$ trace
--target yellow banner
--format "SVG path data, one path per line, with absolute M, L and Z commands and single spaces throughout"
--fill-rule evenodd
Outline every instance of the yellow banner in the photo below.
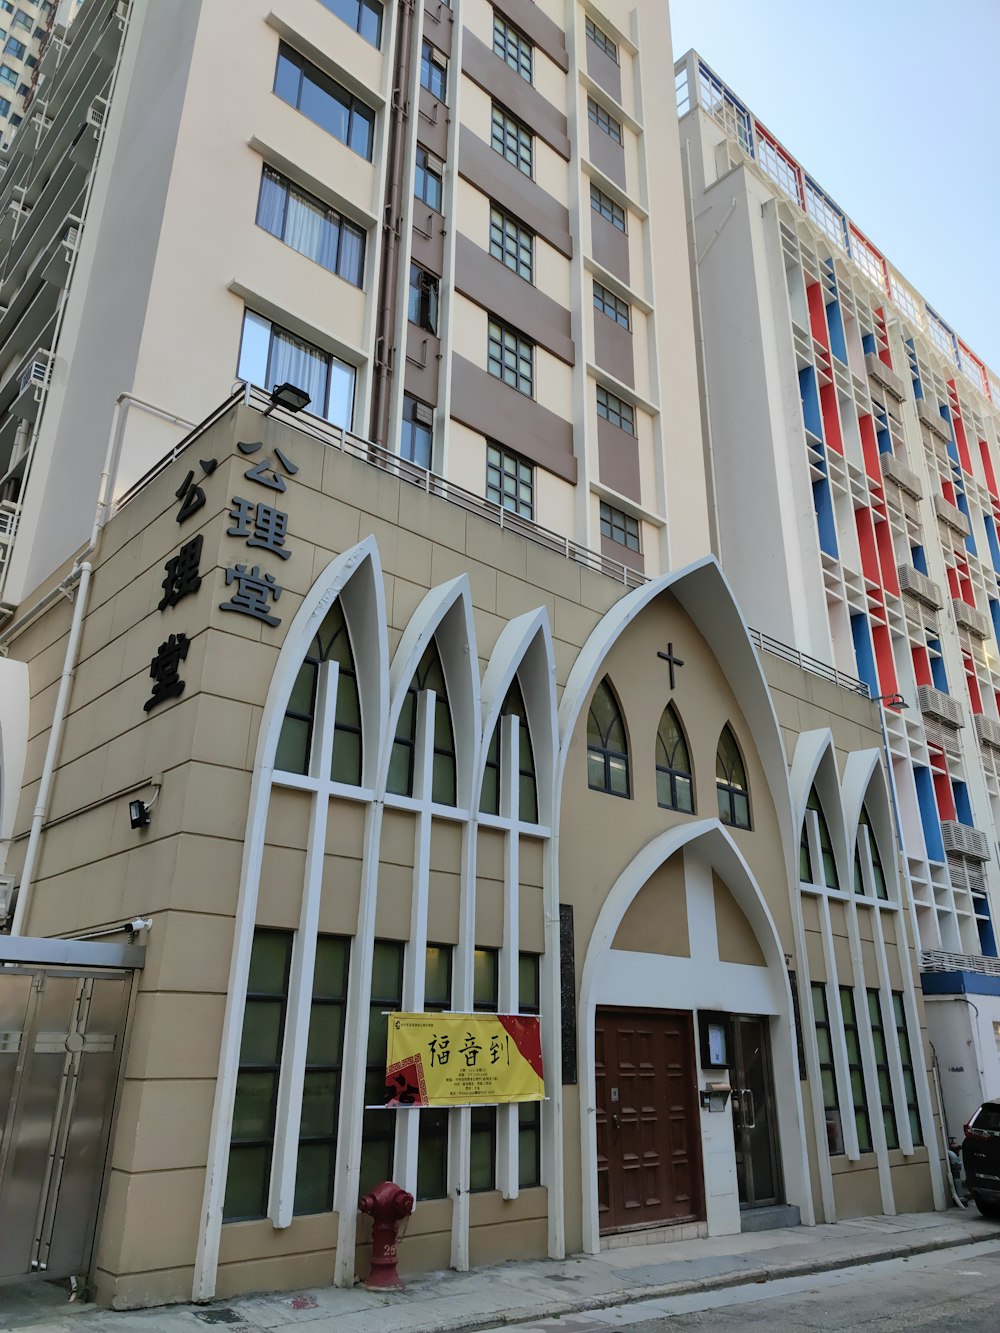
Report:
M 544 1080 L 541 1054 L 540 1023 L 538 1016 L 392 1012 L 388 1018 L 386 1106 L 457 1106 L 543 1100 Z

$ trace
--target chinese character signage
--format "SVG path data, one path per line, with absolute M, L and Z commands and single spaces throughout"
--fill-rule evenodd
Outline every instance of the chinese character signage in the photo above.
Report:
M 386 1081 L 388 1106 L 455 1106 L 543 1100 L 545 1094 L 541 1052 L 540 1019 L 536 1016 L 440 1013 L 393 1013 L 389 1014 Z

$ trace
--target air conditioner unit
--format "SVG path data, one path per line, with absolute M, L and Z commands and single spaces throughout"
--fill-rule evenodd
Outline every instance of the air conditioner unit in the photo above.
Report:
M 951 431 L 948 423 L 930 404 L 926 399 L 921 398 L 916 400 L 917 414 L 921 422 L 928 426 L 930 430 L 946 441 L 951 441 Z
M 992 623 L 989 616 L 984 612 L 961 599 L 952 599 L 952 606 L 957 624 L 979 639 L 984 640 L 988 639 L 992 633 Z
M 103 124 L 107 108 L 106 100 L 102 98 L 96 98 L 87 111 L 87 124 L 93 128 L 100 128 Z
M 989 841 L 985 833 L 980 830 L 953 820 L 941 820 L 942 838 L 946 854 L 952 854 L 976 861 L 985 862 L 990 860 Z
M 917 687 L 918 705 L 922 713 L 938 720 L 949 727 L 957 729 L 964 725 L 964 718 L 962 708 L 959 702 L 946 693 L 928 685 L 921 685 Z
M 920 481 L 916 474 L 903 464 L 894 454 L 886 452 L 880 455 L 880 461 L 882 473 L 885 480 L 890 481 L 916 499 L 921 497 Z
M 1000 750 L 1000 722 L 983 714 L 976 714 L 974 718 L 976 732 L 981 743 L 995 749 Z
M 865 362 L 867 374 L 878 383 L 897 400 L 902 402 L 905 395 L 904 383 L 900 376 L 884 363 L 876 353 L 868 353 L 865 357 Z
M 926 575 L 908 563 L 902 563 L 897 568 L 901 591 L 913 597 L 931 609 L 942 609 L 943 599 L 938 585 Z
M 940 520 L 964 536 L 968 536 L 971 530 L 969 520 L 960 508 L 952 504 L 942 494 L 934 494 L 933 499 L 935 513 Z

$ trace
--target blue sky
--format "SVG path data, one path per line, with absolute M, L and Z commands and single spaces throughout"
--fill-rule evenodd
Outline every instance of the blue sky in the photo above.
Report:
M 694 47 L 981 359 L 1000 376 L 1000 157 L 996 136 L 1000 120 L 1000 0 L 838 0 L 831 4 L 795 0 L 669 0 L 675 57 Z

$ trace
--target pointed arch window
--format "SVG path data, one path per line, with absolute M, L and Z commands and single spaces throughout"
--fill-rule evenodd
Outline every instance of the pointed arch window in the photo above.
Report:
M 627 740 L 622 713 L 609 680 L 605 677 L 595 691 L 589 711 L 587 734 L 588 784 L 591 789 L 627 798 L 631 796 Z
M 507 693 L 487 751 L 480 802 L 480 812 L 497 815 L 500 811 L 501 769 L 501 722 L 504 717 L 515 715 L 519 720 L 518 736 L 519 794 L 519 819 L 523 822 L 537 823 L 538 817 L 537 781 L 529 721 L 518 679 L 516 675 Z
M 302 663 L 291 691 L 276 750 L 275 769 L 300 774 L 309 773 L 319 698 L 329 674 L 323 667 L 335 661 L 338 667 L 333 746 L 330 777 L 335 781 L 357 786 L 361 783 L 363 733 L 356 667 L 348 627 L 338 599 L 326 615 Z
M 817 817 L 819 846 L 823 867 L 823 882 L 828 888 L 839 889 L 839 879 L 829 827 L 815 786 L 810 791 L 806 809 L 813 812 Z M 808 839 L 806 829 L 807 816 L 803 823 L 803 838 L 808 856 Z M 807 882 L 813 883 L 817 882 L 812 873 L 811 858 L 809 863 L 810 874 Z M 802 855 L 800 845 L 800 861 Z
M 728 723 L 723 729 L 718 745 L 716 760 L 717 792 L 719 818 L 723 824 L 739 828 L 750 829 L 749 794 L 744 764 L 736 738 Z
M 660 807 L 690 813 L 694 811 L 692 774 L 688 748 L 683 728 L 678 715 L 672 704 L 668 703 L 661 717 L 656 738 L 656 773 L 657 799 Z
M 882 900 L 889 900 L 889 895 L 887 882 L 875 832 L 867 808 L 863 804 L 859 821 L 859 839 L 855 849 L 855 892 L 861 894 L 865 893 L 861 864 L 860 849 L 861 827 L 866 828 L 871 855 L 875 895 Z
M 421 692 L 432 689 L 435 694 L 435 710 L 433 736 L 432 800 L 436 803 L 452 806 L 456 805 L 456 752 L 453 728 L 445 678 L 436 640 L 432 640 L 423 654 L 406 693 L 399 716 L 390 761 L 387 790 L 398 795 L 413 796 L 417 717 L 417 699 Z

